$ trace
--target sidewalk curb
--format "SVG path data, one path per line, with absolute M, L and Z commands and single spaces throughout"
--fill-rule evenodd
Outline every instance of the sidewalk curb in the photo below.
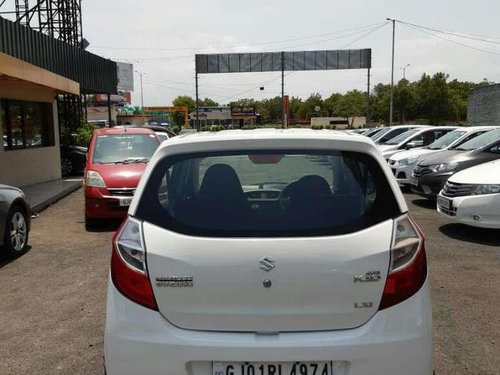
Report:
M 82 182 L 74 182 L 68 183 L 66 187 L 62 190 L 55 194 L 39 202 L 35 205 L 31 207 L 31 212 L 36 213 L 44 210 L 50 206 L 58 201 L 74 192 L 82 187 Z

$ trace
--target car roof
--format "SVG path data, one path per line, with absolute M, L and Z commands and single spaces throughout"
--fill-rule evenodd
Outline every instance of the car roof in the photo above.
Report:
M 113 135 L 134 134 L 154 134 L 154 131 L 150 129 L 145 128 L 133 127 L 115 127 L 111 128 L 106 128 L 96 129 L 94 132 L 95 135 Z
M 409 124 L 407 125 L 399 125 L 387 127 L 387 129 L 396 129 L 410 127 L 414 128 L 418 128 L 429 127 L 433 125 L 417 125 Z
M 199 143 L 197 142 L 226 141 L 257 140 L 259 139 L 266 140 L 278 140 L 284 137 L 292 139 L 319 139 L 346 140 L 374 146 L 373 142 L 368 137 L 360 137 L 356 135 L 334 130 L 327 130 L 295 129 L 265 129 L 243 130 L 227 130 L 215 132 L 206 132 L 186 133 L 175 137 L 168 145 Z
M 499 128 L 500 126 L 472 126 L 468 127 L 459 127 L 458 129 L 469 131 L 473 131 L 489 129 L 491 130 L 494 129 Z

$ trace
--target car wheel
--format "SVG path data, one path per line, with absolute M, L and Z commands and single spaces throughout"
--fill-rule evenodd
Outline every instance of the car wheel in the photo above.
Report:
M 71 174 L 73 170 L 73 166 L 72 162 L 69 158 L 65 157 L 64 157 L 62 158 L 61 159 L 61 170 L 62 176 L 67 176 Z
M 15 204 L 11 209 L 7 218 L 4 239 L 4 244 L 7 256 L 12 257 L 16 257 L 25 253 L 28 248 L 28 240 L 29 234 L 28 227 L 27 214 L 23 208 Z

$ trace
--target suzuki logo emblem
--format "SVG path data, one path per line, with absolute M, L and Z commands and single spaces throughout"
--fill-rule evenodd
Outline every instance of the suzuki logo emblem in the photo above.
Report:
M 267 256 L 259 260 L 260 265 L 259 268 L 267 272 L 269 272 L 276 267 L 275 262 L 276 261 L 272 258 Z

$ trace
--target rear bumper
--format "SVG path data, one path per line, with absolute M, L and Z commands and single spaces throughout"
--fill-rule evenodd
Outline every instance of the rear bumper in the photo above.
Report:
M 349 330 L 314 332 L 284 333 L 273 335 L 259 335 L 252 333 L 213 332 L 185 330 L 172 325 L 158 313 L 133 303 L 121 295 L 110 281 L 108 286 L 107 313 L 105 335 L 105 356 L 108 375 L 123 374 L 212 375 L 212 361 L 233 361 L 237 362 L 252 361 L 342 361 L 342 367 L 334 375 L 359 375 L 363 374 L 378 375 L 396 374 L 415 375 L 431 375 L 433 371 L 432 354 L 432 320 L 428 280 L 421 290 L 408 300 L 396 306 L 379 312 L 363 326 Z
M 452 208 L 441 206 L 438 202 L 437 207 L 438 212 L 444 216 L 458 222 L 475 227 L 486 228 L 500 228 L 500 194 L 492 194 L 488 195 L 483 195 L 459 197 L 453 198 L 443 197 L 452 201 Z
M 127 205 L 124 206 L 120 203 L 123 198 L 119 197 L 109 196 L 99 191 L 99 189 L 85 187 L 85 215 L 90 218 L 95 219 L 122 218 L 126 217 L 129 206 Z

